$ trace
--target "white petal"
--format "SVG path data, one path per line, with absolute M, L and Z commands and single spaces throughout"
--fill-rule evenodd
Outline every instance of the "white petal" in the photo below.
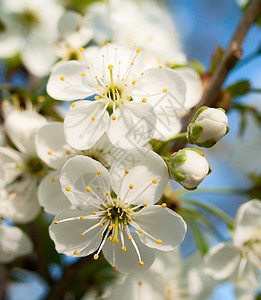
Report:
M 234 223 L 235 229 L 233 239 L 234 244 L 238 247 L 242 246 L 245 242 L 251 239 L 255 233 L 256 230 L 258 233 L 258 228 L 261 228 L 261 201 L 257 199 L 258 200 L 252 200 L 245 203 L 240 206 L 237 212 L 235 220 L 235 225 Z
M 146 201 L 148 205 L 153 204 L 159 200 L 168 182 L 168 173 L 166 165 L 162 158 L 154 152 L 146 148 L 134 148 L 136 149 L 127 150 L 120 156 L 116 159 L 111 167 L 112 181 L 112 188 L 121 199 L 125 198 L 126 193 L 128 193 L 125 201 L 132 204 L 141 204 Z M 125 174 L 125 170 L 129 170 L 129 174 Z M 133 187 L 130 191 L 129 187 L 132 183 Z M 156 178 L 155 185 L 152 181 Z
M 63 253 L 70 256 L 74 256 L 74 251 L 78 251 L 77 256 L 86 256 L 94 252 L 98 247 L 102 239 L 100 235 L 104 229 L 103 227 L 99 226 L 96 227 L 90 231 L 84 236 L 81 236 L 81 234 L 99 222 L 97 219 L 82 219 L 81 221 L 80 216 L 87 216 L 87 212 L 73 210 L 70 210 L 59 213 L 53 220 L 58 221 L 69 218 L 79 217 L 79 219 L 70 221 L 61 222 L 57 224 L 53 222 L 49 228 L 49 232 L 50 236 L 55 243 L 55 247 L 58 253 Z
M 132 93 L 133 97 L 136 101 L 141 100 L 144 96 L 148 101 L 152 105 L 156 112 L 162 112 L 171 111 L 182 108 L 186 98 L 186 86 L 184 80 L 174 71 L 170 69 L 166 68 L 152 68 L 144 71 L 144 75 L 139 78 L 135 84 Z M 163 92 L 165 88 L 167 92 Z
M 109 116 L 107 110 L 104 111 L 104 105 L 101 103 L 92 101 L 85 100 L 76 102 L 74 107 L 70 107 L 70 109 L 67 114 L 65 118 L 64 123 L 65 136 L 68 143 L 73 147 L 80 150 L 85 150 L 91 148 L 100 138 L 106 130 L 109 122 Z
M 35 219 L 40 212 L 40 208 L 39 204 L 37 200 L 37 182 L 29 178 L 25 178 L 22 182 L 14 183 L 9 187 L 10 191 L 6 196 L 0 203 L 0 215 L 14 222 L 27 223 Z
M 20 169 L 15 166 L 19 165 L 23 165 L 23 156 L 18 152 L 13 149 L 5 147 L 0 147 L 0 157 L 1 165 L 0 169 L 3 175 L 3 179 L 6 184 L 12 182 L 18 176 L 22 173 L 21 169 Z
M 239 249 L 235 248 L 232 243 L 220 243 L 213 247 L 212 247 L 205 257 L 204 256 L 205 262 L 205 266 L 204 270 L 206 274 L 211 275 L 214 279 L 219 280 L 228 278 L 235 271 L 238 266 L 241 257 Z
M 94 203 L 99 204 L 106 198 L 106 192 L 110 192 L 110 175 L 108 171 L 98 162 L 88 157 L 79 155 L 71 159 L 66 162 L 61 172 L 60 180 L 63 191 L 68 198 L 72 204 L 79 206 L 86 206 L 90 205 Z M 85 189 L 88 187 L 92 188 L 90 192 Z M 101 171 L 101 175 L 97 175 L 97 171 Z M 68 187 L 70 188 L 68 192 Z
M 12 141 L 19 150 L 23 153 L 34 155 L 35 153 L 35 146 L 34 141 L 35 135 L 37 131 L 40 127 L 46 123 L 46 119 L 41 115 L 34 111 L 14 111 L 8 115 L 5 121 L 5 125 L 6 131 Z
M 59 181 L 59 173 L 57 172 L 52 172 L 46 176 L 41 182 L 38 189 L 38 199 L 40 204 L 44 209 L 47 213 L 54 215 L 66 209 L 70 208 L 71 204 L 67 198 L 62 191 L 61 185 Z
M 41 127 L 36 135 L 35 140 L 36 150 L 38 155 L 48 166 L 52 168 L 57 169 L 61 168 L 66 161 L 70 158 L 79 153 L 68 145 L 66 141 L 64 136 L 64 132 L 63 123 L 55 122 L 51 122 Z
M 91 80 L 87 77 L 91 75 L 82 76 L 81 73 L 86 74 L 88 65 L 86 63 L 78 61 L 67 61 L 59 65 L 54 71 L 51 75 L 47 84 L 47 93 L 55 99 L 60 100 L 70 101 L 79 99 L 83 99 L 96 93 L 93 84 L 91 84 Z M 61 77 L 64 78 L 64 80 L 61 80 Z
M 147 207 L 144 208 L 134 216 L 134 222 L 139 225 L 139 226 L 145 233 L 139 233 L 139 236 L 142 242 L 148 246 L 154 248 L 164 251 L 169 251 L 174 249 L 181 244 L 185 236 L 187 228 L 185 223 L 181 216 L 176 213 L 172 210 L 167 208 L 164 208 L 159 205 Z M 161 243 L 157 243 L 157 239 L 161 241 Z M 146 235 L 146 231 L 150 236 Z
M 157 121 L 155 133 L 154 132 L 153 138 L 162 141 L 170 139 L 176 135 L 180 132 L 182 127 L 180 122 L 179 117 L 176 111 L 167 111 L 163 113 L 161 112 L 160 112 L 156 114 L 157 118 Z
M 149 142 L 155 130 L 156 118 L 154 110 L 150 104 L 146 103 L 125 102 L 124 104 L 120 105 L 118 109 L 116 109 L 115 113 L 110 117 L 110 121 L 107 134 L 112 143 L 116 146 L 124 149 L 131 148 L 138 146 L 142 146 Z M 115 116 L 116 120 L 111 119 Z
M 149 268 L 153 262 L 155 257 L 154 251 L 150 248 L 143 244 L 139 239 L 136 233 L 133 233 L 132 236 L 138 248 L 141 258 L 144 263 L 143 267 L 139 263 L 139 259 L 136 251 L 131 241 L 127 237 L 124 231 L 124 237 L 126 250 L 124 253 L 121 249 L 123 245 L 120 239 L 118 244 L 113 244 L 108 237 L 102 250 L 105 257 L 111 265 L 116 265 L 118 270 L 121 272 L 128 273 L 136 272 L 145 270 Z
M 26 255 L 32 252 L 32 247 L 33 249 L 32 243 L 28 236 L 24 233 L 23 233 L 21 229 L 17 227 L 10 227 L 3 224 L 1 224 L 0 227 L 0 262 L 2 263 L 6 263 L 10 262 L 17 257 L 20 256 Z
M 195 106 L 200 100 L 202 96 L 203 92 L 203 87 L 201 79 L 197 72 L 190 68 L 186 67 L 184 68 L 178 68 L 174 69 L 175 72 L 182 77 L 185 82 L 187 88 L 186 99 L 184 105 L 185 109 L 189 109 Z

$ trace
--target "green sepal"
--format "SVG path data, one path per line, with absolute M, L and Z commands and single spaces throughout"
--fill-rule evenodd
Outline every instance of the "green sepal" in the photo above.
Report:
M 187 190 L 196 190 L 198 188 L 196 187 L 190 188 L 186 187 L 183 185 L 181 184 L 183 183 L 179 183 Z
M 203 107 L 199 108 L 193 117 L 191 121 L 191 123 L 194 123 L 200 114 L 204 111 L 210 107 L 205 106 L 201 106 Z
M 227 90 L 232 98 L 233 98 L 245 95 L 249 93 L 251 89 L 251 85 L 249 81 L 247 80 L 241 80 L 243 81 L 239 81 L 231 85 L 227 88 Z
M 230 129 L 228 125 L 226 127 L 226 131 L 225 136 L 230 130 Z
M 225 112 L 226 111 L 222 108 L 216 108 L 219 110 L 223 112 L 224 114 Z
M 211 172 L 212 174 L 212 169 L 209 165 L 209 170 L 207 174 L 208 176 Z
M 210 139 L 202 143 L 197 143 L 195 144 L 201 147 L 208 148 L 210 148 L 216 144 L 217 142 L 216 140 L 212 138 L 213 139 Z
M 187 136 L 188 142 L 192 144 L 196 144 L 197 140 L 200 136 L 203 130 L 203 129 L 202 125 L 195 123 L 190 123 L 187 130 Z
M 171 177 L 177 182 L 179 182 L 179 183 L 185 180 L 185 176 L 179 171 L 175 168 L 173 164 L 169 164 L 168 166 Z
M 170 163 L 184 163 L 187 159 L 187 157 L 184 149 L 181 149 L 170 158 Z
M 204 67 L 199 61 L 195 60 L 191 59 L 193 60 L 190 60 L 189 66 L 193 68 L 198 74 L 202 76 L 205 72 L 205 68 Z

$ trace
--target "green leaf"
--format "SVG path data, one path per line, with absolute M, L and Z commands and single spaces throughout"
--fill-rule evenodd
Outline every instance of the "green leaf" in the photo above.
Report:
M 208 242 L 205 237 L 204 235 L 199 228 L 199 227 L 196 223 L 189 221 L 187 221 L 188 225 L 191 230 L 195 241 L 197 245 L 198 249 L 201 253 L 204 256 L 208 251 L 209 247 Z
M 218 45 L 212 57 L 210 68 L 210 73 L 213 74 L 219 64 L 224 53 L 224 50 L 220 47 L 222 46 Z
M 251 85 L 249 81 L 247 80 L 241 80 L 243 81 L 239 81 L 231 85 L 227 88 L 227 90 L 230 94 L 232 98 L 233 98 L 245 95 L 249 93 L 251 89 Z

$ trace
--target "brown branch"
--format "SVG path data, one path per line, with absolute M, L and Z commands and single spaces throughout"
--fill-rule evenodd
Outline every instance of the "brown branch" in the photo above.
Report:
M 220 94 L 222 85 L 229 73 L 234 67 L 239 60 L 241 59 L 242 55 L 242 45 L 246 35 L 250 27 L 255 21 L 257 17 L 261 12 L 261 0 L 253 0 L 243 16 L 242 17 L 238 26 L 229 44 L 222 57 L 220 62 L 215 71 L 212 77 L 209 85 L 202 97 L 198 105 L 192 109 L 190 113 L 184 122 L 183 131 L 186 131 L 187 127 L 198 108 L 204 105 L 212 107 L 215 107 L 217 101 Z M 175 152 L 182 148 L 186 145 L 186 140 L 182 140 L 177 142 L 171 150 L 173 152 Z

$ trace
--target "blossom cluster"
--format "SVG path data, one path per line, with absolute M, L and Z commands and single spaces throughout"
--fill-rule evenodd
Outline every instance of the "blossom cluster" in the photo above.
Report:
M 240 206 L 234 222 L 232 241 L 218 244 L 210 249 L 203 260 L 198 252 L 184 263 L 179 248 L 184 239 L 191 220 L 173 199 L 174 193 L 170 188 L 174 180 L 187 190 L 194 190 L 212 171 L 201 148 L 212 148 L 229 130 L 227 117 L 223 108 L 200 107 L 183 133 L 182 126 L 191 109 L 198 106 L 203 93 L 203 79 L 199 71 L 187 61 L 168 13 L 153 3 L 145 1 L 139 5 L 130 0 L 120 1 L 111 0 L 107 3 L 94 2 L 83 14 L 66 9 L 54 1 L 3 0 L 0 5 L 4 29 L 0 36 L 0 57 L 9 58 L 18 55 L 20 61 L 35 79 L 47 76 L 44 92 L 40 90 L 30 98 L 8 91 L 1 105 L 2 125 L 0 133 L 0 238 L 0 263 L 10 263 L 18 257 L 28 255 L 34 251 L 32 242 L 25 226 L 39 222 L 39 215 L 44 215 L 50 224 L 49 235 L 58 253 L 79 259 L 90 255 L 95 262 L 103 256 L 119 274 L 116 282 L 103 291 L 105 299 L 121 299 L 125 291 L 130 291 L 123 299 L 207 299 L 215 286 L 228 279 L 234 284 L 238 295 L 251 294 L 259 285 L 261 246 L 261 207 L 258 198 Z M 192 146 L 174 150 L 170 149 L 177 139 L 183 139 Z

